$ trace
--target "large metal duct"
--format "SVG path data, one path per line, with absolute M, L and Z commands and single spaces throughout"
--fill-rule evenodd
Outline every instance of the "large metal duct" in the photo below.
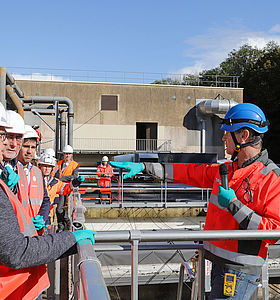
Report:
M 199 110 L 202 114 L 224 114 L 232 107 L 238 104 L 237 102 L 231 99 L 232 100 L 225 99 L 221 100 L 211 99 L 207 99 L 203 100 L 197 105 Z
M 0 101 L 6 108 L 6 91 L 9 96 L 16 107 L 18 111 L 18 112 L 24 119 L 23 101 L 19 98 L 23 98 L 23 93 L 15 82 L 14 78 L 11 76 L 5 67 L 1 67 L 0 70 Z
M 217 115 L 226 114 L 227 111 L 232 107 L 238 104 L 237 102 L 231 99 L 232 100 L 222 99 L 224 100 L 210 99 L 204 99 L 206 100 L 202 100 L 197 104 L 198 110 L 201 114 L 207 116 L 216 114 Z M 202 115 L 200 120 L 201 124 L 201 132 L 200 137 L 201 149 L 201 153 L 205 153 L 206 151 L 206 120 L 205 120 Z
M 15 91 L 11 86 L 7 85 L 6 88 L 7 94 L 8 94 L 12 101 L 15 105 L 19 114 L 24 118 L 24 111 L 22 102 L 18 96 Z

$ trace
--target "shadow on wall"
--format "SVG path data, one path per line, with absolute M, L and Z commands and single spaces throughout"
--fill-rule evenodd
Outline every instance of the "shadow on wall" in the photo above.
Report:
M 213 114 L 211 115 L 207 115 L 201 114 L 196 106 L 191 108 L 184 117 L 183 121 L 183 125 L 186 129 L 200 131 L 202 128 L 202 124 L 201 119 L 205 120 L 206 138 L 206 152 L 212 153 L 214 152 L 218 153 L 218 158 L 220 159 L 224 158 L 224 142 L 223 144 L 222 139 L 224 132 L 220 130 L 221 124 L 221 118 L 218 116 Z

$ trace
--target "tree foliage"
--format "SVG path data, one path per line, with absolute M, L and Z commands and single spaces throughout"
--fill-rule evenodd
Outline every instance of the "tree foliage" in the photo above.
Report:
M 280 52 L 280 46 L 271 40 L 263 49 L 259 49 L 246 44 L 238 49 L 233 49 L 228 56 L 218 67 L 200 72 L 199 76 L 188 74 L 184 75 L 181 80 L 169 78 L 166 80 L 154 82 L 162 84 L 203 85 L 210 86 L 214 85 L 213 76 L 215 76 L 222 82 L 226 76 L 239 76 L 239 87 L 244 88 L 244 102 L 250 102 L 259 106 L 264 112 L 268 118 L 271 124 L 268 132 L 265 136 L 264 145 L 269 151 L 270 156 L 276 163 L 280 163 L 280 154 L 278 150 L 278 138 L 280 134 Z

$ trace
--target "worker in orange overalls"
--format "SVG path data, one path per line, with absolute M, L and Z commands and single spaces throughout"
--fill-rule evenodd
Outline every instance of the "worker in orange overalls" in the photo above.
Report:
M 113 175 L 113 169 L 109 163 L 109 160 L 107 156 L 103 156 L 101 164 L 97 168 L 97 173 L 100 178 L 98 181 L 98 187 L 100 187 L 99 194 L 100 201 L 101 200 L 109 197 L 111 193 L 111 178 Z
M 245 232 L 249 230 L 280 230 L 280 168 L 269 159 L 267 150 L 262 147 L 262 137 L 268 130 L 269 123 L 261 109 L 252 103 L 241 103 L 230 108 L 222 122 L 221 130 L 225 131 L 222 140 L 225 144 L 227 154 L 232 155 L 231 160 L 221 165 L 228 171 L 220 175 L 220 164 L 214 164 L 209 165 L 192 163 L 184 164 L 136 163 L 128 162 L 110 162 L 114 166 L 129 170 L 124 179 L 143 171 L 162 180 L 181 183 L 202 188 L 212 188 L 208 206 L 204 230 L 240 230 Z M 217 241 L 204 241 L 204 250 L 206 258 L 212 261 L 211 280 L 211 293 L 208 299 L 250 299 L 258 287 L 262 268 L 267 259 L 268 245 L 274 244 L 277 240 L 219 240 Z M 222 184 L 228 178 L 228 187 Z

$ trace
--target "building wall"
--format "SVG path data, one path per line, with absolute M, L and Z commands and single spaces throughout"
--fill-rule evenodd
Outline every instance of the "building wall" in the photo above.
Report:
M 83 138 L 136 139 L 136 122 L 154 122 L 158 123 L 158 139 L 172 140 L 172 151 L 181 152 L 200 152 L 200 134 L 199 130 L 188 130 L 183 125 L 184 118 L 190 109 L 194 107 L 196 103 L 196 99 L 214 99 L 219 93 L 226 99 L 232 99 L 238 102 L 243 102 L 243 89 L 239 88 L 226 88 L 202 87 L 153 85 L 102 83 L 68 82 L 40 81 L 30 81 L 18 80 L 17 83 L 24 92 L 25 96 L 64 96 L 69 98 L 73 101 L 75 117 L 74 118 L 74 138 Z M 100 111 L 101 103 L 101 95 L 118 95 L 118 111 Z M 209 141 L 207 151 L 214 151 L 222 145 Z M 43 136 L 50 137 L 54 134 L 43 125 Z

